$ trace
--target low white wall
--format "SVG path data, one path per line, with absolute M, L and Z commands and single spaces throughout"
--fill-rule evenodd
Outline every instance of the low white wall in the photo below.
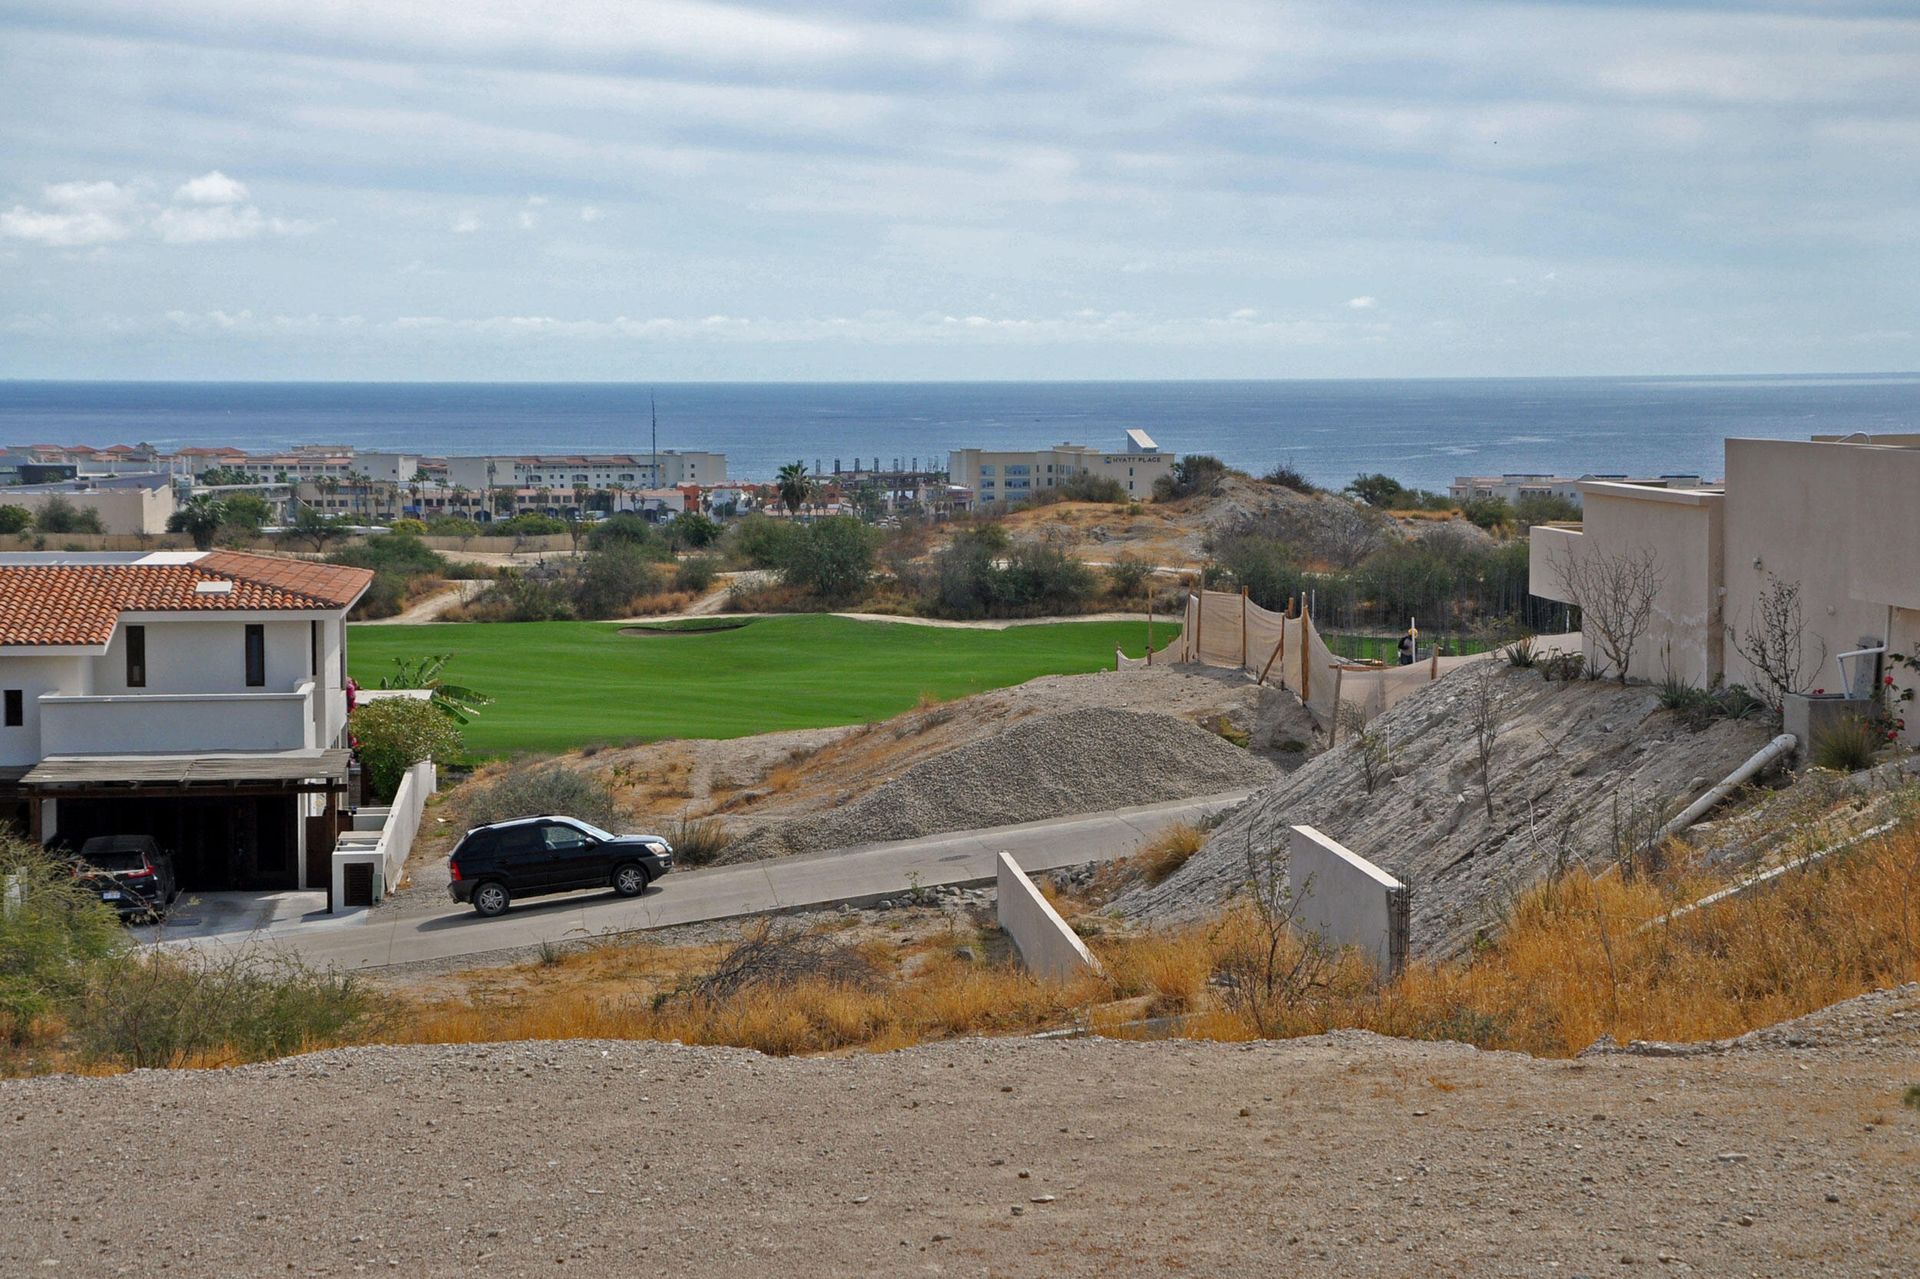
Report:
M 1089 972 L 1100 973 L 1100 965 L 1082 941 L 1064 921 L 1008 853 L 1002 851 L 996 861 L 998 924 L 1013 940 L 1026 967 L 1041 977 L 1064 980 Z
M 315 747 L 311 682 L 305 680 L 296 691 L 284 693 L 137 693 L 97 696 L 45 694 L 39 698 L 41 755 L 102 754 L 125 753 L 131 746 L 145 752 L 196 752 L 215 742 L 228 751 L 289 751 Z
M 1351 947 L 1370 957 L 1383 977 L 1395 975 L 1404 964 L 1407 951 L 1407 888 L 1400 881 L 1310 826 L 1293 826 L 1289 842 L 1289 876 L 1296 922 L 1302 932 L 1319 936 L 1325 944 L 1336 950 Z
M 331 909 L 336 913 L 344 908 L 345 867 L 349 865 L 370 863 L 380 868 L 381 896 L 391 890 L 401 876 L 421 821 L 427 799 L 437 789 L 437 770 L 429 760 L 412 765 L 403 776 L 375 844 L 337 847 L 332 859 Z

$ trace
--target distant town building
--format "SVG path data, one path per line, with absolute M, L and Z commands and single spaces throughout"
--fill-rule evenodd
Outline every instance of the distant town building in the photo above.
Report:
M 1064 443 L 1049 449 L 1026 451 L 1003 451 L 966 448 L 949 453 L 949 480 L 953 486 L 972 491 L 979 506 L 1002 505 L 1027 499 L 1039 491 L 1058 486 L 1078 474 L 1115 479 L 1127 493 L 1144 499 L 1151 495 L 1155 480 L 1170 473 L 1174 455 L 1163 452 L 1143 430 L 1127 430 L 1120 450 L 1105 452 L 1088 446 Z
M 726 480 L 726 455 L 717 452 L 660 450 L 656 472 L 654 454 L 594 455 L 525 455 L 451 456 L 446 459 L 446 484 L 477 491 L 499 488 L 540 488 L 599 491 L 622 488 L 659 489 L 688 484 L 710 485 Z
M 1700 475 L 1675 474 L 1633 478 L 1625 474 L 1590 474 L 1574 477 L 1527 473 L 1509 473 L 1496 476 L 1458 476 L 1449 487 L 1449 496 L 1459 503 L 1477 499 L 1502 498 L 1512 504 L 1528 498 L 1545 497 L 1563 498 L 1577 506 L 1582 502 L 1581 484 L 1596 482 L 1624 483 L 1653 488 L 1700 488 L 1706 483 Z
M 153 471 L 142 474 L 115 474 L 76 478 L 52 483 L 17 485 L 0 489 L 0 505 L 23 507 L 37 515 L 50 504 L 61 501 L 76 511 L 97 513 L 106 533 L 117 535 L 145 535 L 165 532 L 168 519 L 178 509 L 172 476 L 167 471 Z

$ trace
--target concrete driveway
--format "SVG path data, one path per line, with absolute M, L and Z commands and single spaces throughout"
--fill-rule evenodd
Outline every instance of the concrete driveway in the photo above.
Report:
M 292 930 L 321 924 L 349 922 L 326 913 L 327 892 L 319 891 L 256 892 L 230 891 L 196 893 L 182 891 L 163 922 L 134 925 L 128 930 L 137 939 L 147 944 L 184 943 L 217 938 L 275 936 Z
M 1025 869 L 1037 871 L 1125 857 L 1169 824 L 1201 821 L 1242 801 L 1251 792 L 1239 792 L 1031 823 L 855 847 L 834 852 L 737 865 L 673 872 L 637 898 L 623 899 L 608 892 L 571 894 L 520 901 L 504 916 L 486 920 L 450 901 L 445 912 L 393 916 L 362 912 L 334 927 L 287 926 L 263 935 L 278 947 L 318 966 L 351 970 L 479 955 L 557 941 L 610 935 L 689 923 L 851 903 L 866 904 L 913 889 L 993 882 L 995 854 L 1008 850 Z M 207 935 L 209 944 L 231 944 L 247 938 L 230 932 Z

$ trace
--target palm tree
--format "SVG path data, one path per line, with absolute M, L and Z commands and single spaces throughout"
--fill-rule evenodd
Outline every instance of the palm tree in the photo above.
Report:
M 803 460 L 779 468 L 777 482 L 777 491 L 782 504 L 786 506 L 791 515 L 797 515 L 802 506 L 812 497 L 816 482 L 810 477 Z
M 228 514 L 226 503 L 214 494 L 202 494 L 194 497 L 168 518 L 168 530 L 190 534 L 196 549 L 210 550 L 218 531 L 227 520 Z

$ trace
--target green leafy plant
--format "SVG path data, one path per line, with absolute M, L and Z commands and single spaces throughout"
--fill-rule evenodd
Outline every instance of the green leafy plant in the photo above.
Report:
M 381 688 L 387 690 L 422 689 L 431 692 L 431 704 L 458 724 L 463 725 L 494 699 L 475 689 L 448 681 L 444 671 L 455 654 L 445 653 L 412 658 L 398 657 L 392 659 L 396 670 L 382 679 Z
M 381 698 L 356 707 L 349 719 L 349 729 L 355 740 L 357 753 L 380 802 L 390 801 L 407 769 L 425 759 L 444 764 L 460 757 L 464 745 L 458 728 L 451 718 L 434 707 L 431 702 L 410 698 Z

